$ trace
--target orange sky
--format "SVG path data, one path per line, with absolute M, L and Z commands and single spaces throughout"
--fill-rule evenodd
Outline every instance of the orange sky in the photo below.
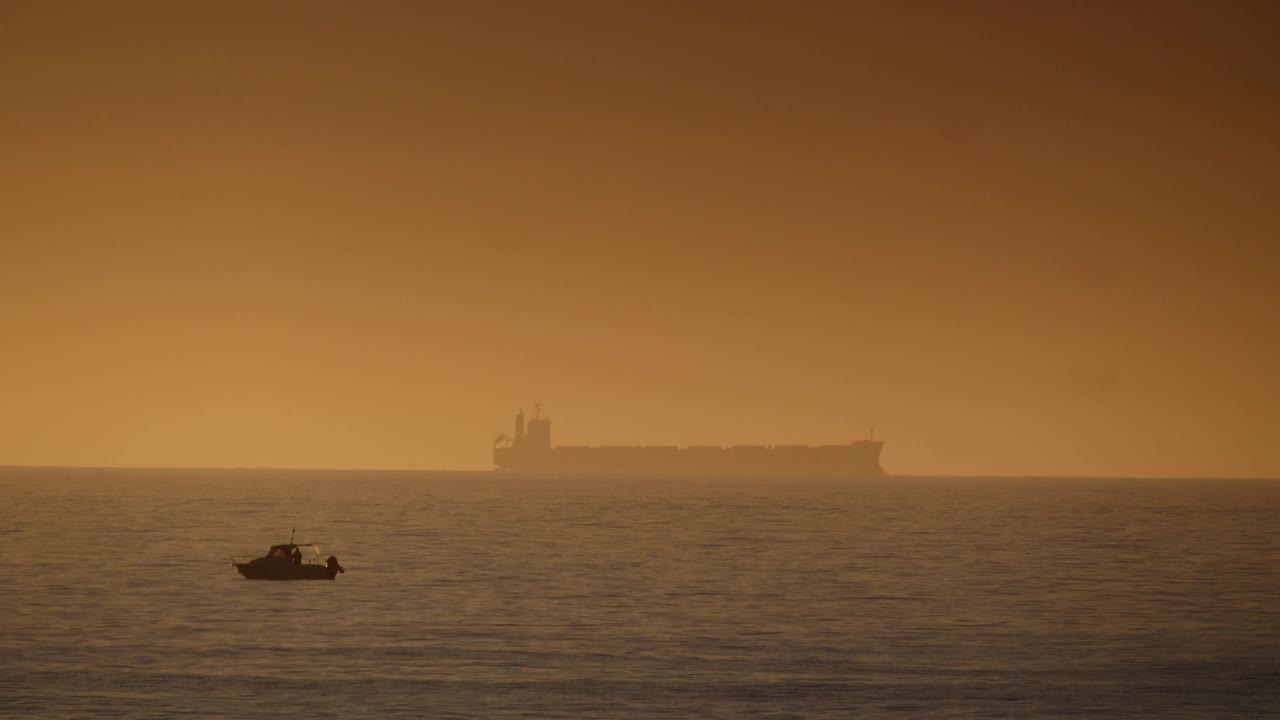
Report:
M 490 443 L 518 407 L 542 400 L 561 444 L 831 443 L 864 437 L 874 423 L 887 470 L 900 473 L 1280 476 L 1280 282 L 1280 14 L 1267 2 L 897 3 L 585 2 L 419 3 L 64 3 L 0 3 L 0 464 L 488 468 Z

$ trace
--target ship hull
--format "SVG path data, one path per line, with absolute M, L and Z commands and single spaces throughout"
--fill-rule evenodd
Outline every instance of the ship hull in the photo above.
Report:
M 499 447 L 494 449 L 493 459 L 496 469 L 520 472 L 542 472 L 564 474 L 643 474 L 688 475 L 832 476 L 839 477 L 876 476 L 886 474 L 879 462 L 882 443 L 878 441 L 861 441 L 843 445 L 819 446 L 736 446 L 725 448 L 712 446 L 672 447 L 639 446 L 597 447 L 563 446 L 548 448 L 522 447 Z

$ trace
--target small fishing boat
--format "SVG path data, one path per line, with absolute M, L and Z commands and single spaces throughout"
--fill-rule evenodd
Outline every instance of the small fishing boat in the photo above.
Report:
M 247 579 L 280 580 L 315 580 L 324 579 L 333 580 L 338 573 L 345 573 L 345 569 L 340 565 L 336 556 L 330 555 L 322 566 L 313 558 L 304 564 L 301 547 L 316 548 L 315 543 L 294 543 L 292 532 L 290 542 L 271 546 L 266 555 L 246 562 L 236 562 L 233 558 L 233 564 L 239 573 Z

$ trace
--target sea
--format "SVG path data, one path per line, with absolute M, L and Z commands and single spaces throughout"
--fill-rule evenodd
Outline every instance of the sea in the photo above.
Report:
M 23 718 L 1280 718 L 1280 480 L 901 477 L 846 479 L 567 477 L 448 472 L 0 468 L 0 717 Z M 337 556 L 347 571 L 332 581 L 246 581 L 231 565 L 291 539 L 317 545 L 307 560 Z

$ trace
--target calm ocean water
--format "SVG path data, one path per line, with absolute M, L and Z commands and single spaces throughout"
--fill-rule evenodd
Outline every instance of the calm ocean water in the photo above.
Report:
M 0 596 L 0 715 L 15 717 L 672 718 L 1274 717 L 1280 714 L 1280 481 L 893 478 L 848 481 L 788 480 L 565 479 L 470 473 L 36 469 L 0 468 L 0 558 L 6 586 Z M 299 538 L 338 556 L 348 572 L 333 582 L 278 583 L 243 580 L 230 565 L 230 556 L 259 556 L 269 544 L 287 541 L 295 523 Z

